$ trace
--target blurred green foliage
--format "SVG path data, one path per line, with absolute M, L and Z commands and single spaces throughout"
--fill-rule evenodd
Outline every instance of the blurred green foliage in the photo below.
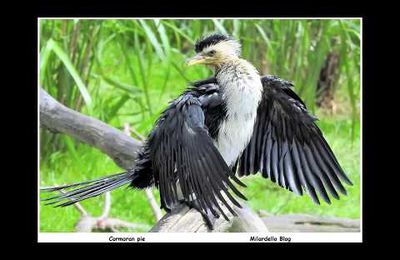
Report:
M 300 198 L 260 177 L 252 177 L 245 180 L 249 187 L 242 192 L 248 196 L 250 205 L 255 209 L 263 209 L 277 214 L 295 212 L 300 212 L 358 218 L 360 206 L 359 168 L 360 128 L 359 116 L 360 92 L 360 23 L 359 19 L 339 20 L 293 20 L 289 19 L 279 20 L 227 20 L 215 19 L 177 20 L 151 19 L 69 20 L 41 19 L 40 24 L 40 85 L 51 95 L 68 107 L 97 118 L 120 129 L 127 122 L 143 135 L 148 133 L 157 117 L 167 104 L 187 87 L 188 82 L 211 76 L 212 72 L 204 67 L 187 68 L 183 62 L 194 54 L 193 45 L 197 39 L 211 32 L 227 33 L 240 40 L 243 47 L 242 56 L 254 64 L 262 74 L 273 74 L 294 82 L 296 91 L 305 101 L 310 110 L 320 117 L 319 124 L 340 161 L 356 185 L 349 188 L 349 196 L 335 202 L 330 206 L 315 206 L 307 196 Z M 121 171 L 109 158 L 97 151 L 64 135 L 53 134 L 41 128 L 40 139 L 41 155 L 40 159 L 41 185 L 52 185 L 80 181 Z M 335 101 L 340 109 L 333 116 L 315 107 L 317 80 L 326 55 L 333 51 L 339 54 L 340 62 Z M 113 205 L 111 214 L 130 221 L 154 224 L 154 218 L 142 191 L 128 191 L 123 189 L 113 192 Z M 41 206 L 40 221 L 42 231 L 71 231 L 79 215 L 74 208 L 55 208 Z M 101 211 L 102 198 L 95 198 L 82 204 L 95 213 Z

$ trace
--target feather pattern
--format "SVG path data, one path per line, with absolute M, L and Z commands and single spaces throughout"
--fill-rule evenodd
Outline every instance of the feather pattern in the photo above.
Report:
M 210 212 L 217 217 L 221 215 L 227 218 L 225 213 L 219 205 L 217 201 L 218 198 L 231 213 L 235 214 L 228 202 L 223 198 L 224 194 L 235 206 L 241 206 L 230 193 L 229 190 L 239 197 L 245 199 L 238 189 L 233 185 L 232 180 L 238 184 L 243 185 L 232 172 L 215 146 L 205 124 L 204 108 L 199 100 L 200 94 L 203 94 L 203 106 L 209 106 L 213 101 L 204 99 L 204 95 L 208 95 L 212 100 L 212 89 L 199 89 L 188 91 L 173 102 L 163 113 L 157 122 L 152 136 L 148 141 L 154 176 L 155 184 L 160 190 L 161 206 L 167 210 L 171 209 L 182 200 L 190 206 L 196 201 L 200 211 L 205 214 Z
M 339 193 L 346 194 L 342 181 L 350 185 L 352 184 L 344 172 L 315 122 L 316 118 L 309 114 L 304 103 L 295 93 L 292 89 L 293 85 L 289 82 L 274 76 L 266 76 L 261 78 L 263 85 L 263 96 L 257 112 L 257 117 L 252 137 L 249 143 L 238 160 L 238 176 L 245 176 L 260 171 L 263 177 L 267 178 L 281 186 L 300 195 L 306 190 L 314 202 L 319 204 L 319 196 L 327 203 L 331 203 L 329 195 L 339 200 Z
M 42 188 L 42 190 L 50 192 L 67 190 L 67 192 L 49 197 L 41 200 L 47 201 L 47 205 L 53 204 L 57 207 L 71 205 L 77 202 L 90 198 L 98 196 L 108 191 L 115 189 L 131 182 L 138 176 L 132 171 L 116 174 L 85 182 L 71 184 L 48 188 Z

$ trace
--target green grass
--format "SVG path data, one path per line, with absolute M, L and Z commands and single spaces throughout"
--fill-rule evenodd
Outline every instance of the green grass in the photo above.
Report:
M 78 157 L 69 156 L 68 153 L 60 153 L 52 156 L 47 164 L 41 165 L 41 186 L 58 185 L 82 181 L 122 171 L 111 159 L 99 151 L 85 144 L 80 144 L 76 150 Z M 126 186 L 112 192 L 111 198 L 112 204 L 110 217 L 117 217 L 124 220 L 152 225 L 155 223 L 155 219 L 144 194 L 144 191 L 128 189 Z M 48 232 L 66 232 L 74 230 L 74 226 L 79 218 L 79 212 L 73 207 L 65 207 L 55 208 L 51 206 L 45 206 L 42 201 L 40 204 L 40 230 Z M 81 202 L 82 206 L 93 216 L 97 216 L 101 215 L 104 201 L 104 196 L 100 196 L 90 200 Z M 158 191 L 154 193 L 158 200 Z

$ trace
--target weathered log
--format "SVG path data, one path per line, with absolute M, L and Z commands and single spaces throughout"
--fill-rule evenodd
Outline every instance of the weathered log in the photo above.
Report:
M 227 221 L 222 217 L 215 219 L 213 224 L 214 228 L 213 230 L 209 230 L 209 229 L 204 221 L 203 216 L 195 209 L 190 209 L 186 206 L 182 205 L 163 217 L 149 232 L 193 232 L 191 233 L 207 232 L 268 232 L 267 228 L 258 215 L 249 208 L 241 201 L 242 208 L 239 208 L 232 204 L 230 205 L 238 215 L 236 217 L 228 211 L 224 212 L 231 221 Z
M 121 131 L 104 123 L 99 120 L 82 114 L 63 105 L 58 102 L 42 89 L 40 89 L 40 125 L 52 131 L 63 133 L 71 136 L 78 140 L 97 148 L 113 159 L 116 164 L 122 168 L 127 169 L 134 167 L 134 162 L 138 151 L 141 146 L 141 142 L 134 139 L 126 135 Z
M 66 107 L 58 102 L 42 89 L 40 91 L 40 124 L 47 129 L 69 135 L 79 140 L 97 148 L 113 159 L 117 165 L 125 169 L 130 169 L 134 167 L 134 163 L 137 153 L 141 146 L 141 142 L 127 135 L 121 131 L 106 124 L 97 119 L 85 115 Z M 150 232 L 209 232 L 202 216 L 199 212 L 182 205 L 171 212 L 166 214 L 154 227 Z M 242 202 L 243 209 L 232 206 L 238 214 L 237 217 L 227 213 L 231 221 L 227 221 L 222 218 L 216 219 L 213 232 L 267 232 L 267 229 L 261 219 Z
M 287 215 L 269 216 L 262 218 L 266 226 L 267 225 L 270 232 L 360 232 L 360 219 L 351 219 L 332 217 L 327 217 L 315 216 L 303 214 L 291 214 Z

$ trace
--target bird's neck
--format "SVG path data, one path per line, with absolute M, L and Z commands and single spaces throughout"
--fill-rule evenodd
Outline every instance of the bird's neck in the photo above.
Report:
M 238 57 L 229 57 L 231 58 L 227 58 L 220 60 L 218 64 L 214 66 L 214 70 L 216 75 L 222 71 L 226 71 L 225 70 L 237 67 L 243 60 Z
M 225 82 L 239 81 L 246 80 L 244 81 L 251 80 L 259 80 L 259 74 L 256 68 L 252 64 L 245 60 L 237 57 L 231 58 L 225 61 L 218 64 L 215 68 L 215 76 L 221 85 Z
M 258 72 L 251 64 L 244 60 L 240 59 L 235 59 L 220 66 L 216 72 L 216 77 L 225 107 L 226 113 L 225 119 L 221 123 L 216 141 L 216 145 L 227 164 L 232 165 L 248 144 L 252 135 L 257 114 L 257 110 L 262 97 L 262 84 Z

